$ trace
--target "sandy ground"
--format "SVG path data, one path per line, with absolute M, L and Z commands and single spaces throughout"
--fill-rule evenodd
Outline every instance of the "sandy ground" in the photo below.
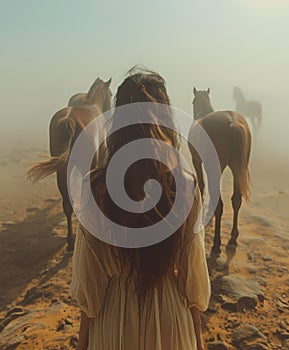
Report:
M 69 296 L 69 286 L 71 278 L 71 254 L 66 251 L 66 225 L 62 211 L 60 197 L 57 190 L 54 175 L 34 186 L 27 182 L 24 175 L 29 163 L 36 159 L 38 154 L 46 154 L 47 150 L 44 142 L 36 147 L 28 142 L 1 148 L 0 159 L 0 284 L 0 349 L 56 349 L 71 349 L 75 348 L 79 318 L 79 310 Z M 289 245 L 288 211 L 289 205 L 289 166 L 277 157 L 267 158 L 253 154 L 251 163 L 252 195 L 250 202 L 243 204 L 240 216 L 240 235 L 236 252 L 226 251 L 226 244 L 230 236 L 232 211 L 230 206 L 231 186 L 231 178 L 228 172 L 224 175 L 223 188 L 225 206 L 222 227 L 222 253 L 218 261 L 210 256 L 213 236 L 212 226 L 206 229 L 206 247 L 213 289 L 217 280 L 223 276 L 235 274 L 259 283 L 261 289 L 264 294 L 264 300 L 252 308 L 245 307 L 240 310 L 231 310 L 225 309 L 219 299 L 221 295 L 213 294 L 209 309 L 203 316 L 204 336 L 207 348 L 209 343 L 220 341 L 229 349 L 237 348 L 232 345 L 232 334 L 241 325 L 254 325 L 267 339 L 268 349 L 285 349 L 289 338 L 289 279 L 288 275 L 289 261 L 288 257 Z

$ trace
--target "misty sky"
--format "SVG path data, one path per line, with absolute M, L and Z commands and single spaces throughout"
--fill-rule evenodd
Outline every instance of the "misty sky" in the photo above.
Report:
M 43 128 L 47 134 L 47 127 L 52 114 L 67 103 L 69 96 L 80 91 L 86 91 L 97 75 L 104 79 L 113 78 L 113 92 L 125 76 L 127 70 L 136 64 L 143 64 L 158 71 L 166 80 L 169 93 L 174 105 L 191 113 L 192 87 L 203 88 L 211 87 L 213 104 L 216 109 L 233 109 L 232 90 L 235 85 L 240 86 L 248 99 L 258 99 L 263 105 L 265 125 L 272 127 L 275 131 L 282 132 L 289 127 L 289 66 L 289 0 L 193 0 L 173 1 L 169 0 L 123 1 L 26 0 L 0 1 L 1 79 L 1 135 L 5 127 L 14 125 L 19 130 Z

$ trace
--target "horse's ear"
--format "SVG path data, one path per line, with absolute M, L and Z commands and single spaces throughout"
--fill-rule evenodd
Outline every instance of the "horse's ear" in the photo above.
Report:
M 104 83 L 105 87 L 109 87 L 111 83 L 112 79 L 111 77 L 107 82 Z
M 210 88 L 208 88 L 207 90 L 208 96 L 210 93 Z
M 197 90 L 194 86 L 193 90 L 194 96 L 196 96 Z
M 89 101 L 92 97 L 100 84 L 101 81 L 99 77 L 98 77 L 92 84 L 89 89 L 86 95 L 86 101 Z

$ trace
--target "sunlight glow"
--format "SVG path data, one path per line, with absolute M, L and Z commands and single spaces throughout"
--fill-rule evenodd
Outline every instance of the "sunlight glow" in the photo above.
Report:
M 246 0 L 246 2 L 252 5 L 257 8 L 278 9 L 285 8 L 283 7 L 288 6 L 289 8 L 289 0 Z

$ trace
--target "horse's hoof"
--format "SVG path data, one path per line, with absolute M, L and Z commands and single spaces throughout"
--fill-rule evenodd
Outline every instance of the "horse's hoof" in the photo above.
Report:
M 230 239 L 227 245 L 227 249 L 228 248 L 234 249 L 233 248 L 235 249 L 237 246 L 237 241 L 234 239 Z
M 220 256 L 221 252 L 221 250 L 219 246 L 213 246 L 211 250 L 211 256 L 215 256 L 216 257 Z
M 74 250 L 74 246 L 72 245 L 67 245 L 66 249 L 68 252 L 72 252 Z
M 74 249 L 74 239 L 72 242 L 68 242 L 67 245 L 66 249 L 67 249 L 68 252 L 72 252 Z

